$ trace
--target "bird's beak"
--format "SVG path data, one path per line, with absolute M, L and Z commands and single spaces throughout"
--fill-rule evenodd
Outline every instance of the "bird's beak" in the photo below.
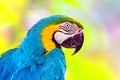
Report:
M 83 32 L 80 32 L 78 33 L 72 37 L 68 38 L 67 40 L 63 41 L 61 45 L 64 47 L 69 48 L 75 48 L 75 50 L 72 55 L 73 55 L 78 52 L 81 48 L 83 44 L 84 40 L 84 36 Z

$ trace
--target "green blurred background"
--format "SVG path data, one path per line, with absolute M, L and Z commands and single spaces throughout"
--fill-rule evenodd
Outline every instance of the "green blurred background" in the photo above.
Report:
M 85 40 L 82 48 L 79 53 L 73 56 L 71 56 L 71 55 L 73 51 L 72 49 L 66 49 L 62 48 L 65 53 L 65 55 L 67 63 L 66 80 L 120 80 L 120 53 L 119 49 L 120 47 L 120 15 L 119 17 L 120 11 L 120 4 L 119 6 L 120 1 L 118 0 L 0 0 L 0 55 L 9 49 L 14 48 L 19 46 L 19 45 L 23 40 L 26 35 L 27 31 L 39 20 L 44 17 L 56 14 L 62 14 L 70 16 L 79 20 L 84 27 Z

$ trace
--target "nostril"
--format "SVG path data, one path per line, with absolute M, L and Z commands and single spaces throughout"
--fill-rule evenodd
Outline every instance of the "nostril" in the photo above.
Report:
M 80 32 L 82 30 L 80 29 L 77 31 Z
M 78 29 L 77 29 L 75 33 L 76 35 L 82 33 L 82 29 L 80 28 Z
M 76 31 L 81 32 L 83 30 L 80 28 Z

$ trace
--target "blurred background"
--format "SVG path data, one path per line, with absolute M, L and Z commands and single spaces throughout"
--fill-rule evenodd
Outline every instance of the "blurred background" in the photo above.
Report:
M 39 20 L 42 18 L 52 15 L 57 14 L 62 14 L 70 16 L 80 21 L 84 28 L 85 39 L 84 44 L 82 48 L 79 53 L 73 56 L 71 56 L 71 55 L 73 51 L 72 49 L 62 49 L 64 50 L 67 62 L 66 80 L 120 80 L 120 28 L 120 4 L 119 6 L 120 1 L 118 0 L 0 0 L 0 55 L 1 55 L 6 51 L 11 48 L 18 47 L 19 45 L 23 40 L 26 35 L 27 31 Z

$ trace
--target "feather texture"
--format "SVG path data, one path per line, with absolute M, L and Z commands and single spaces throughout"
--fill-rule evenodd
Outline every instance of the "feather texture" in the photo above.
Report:
M 20 57 L 21 60 L 20 60 L 22 64 L 20 64 L 14 60 L 17 57 L 13 55 L 13 51 L 14 53 L 16 50 L 17 54 L 19 50 L 22 50 L 20 49 L 15 49 L 8 51 L 5 55 L 4 54 L 0 60 L 0 76 L 1 80 L 64 80 L 64 76 L 66 65 L 65 67 L 65 62 L 64 55 L 60 49 L 56 48 L 52 50 L 48 55 L 40 56 L 38 51 L 35 51 L 31 57 L 30 56 L 28 61 L 26 58 L 28 58 L 28 57 L 24 55 L 23 58 L 24 60 L 25 58 L 25 61 Z M 23 52 L 22 54 L 24 54 Z
M 20 47 L 18 48 L 7 51 L 4 55 L 1 56 L 0 61 L 0 80 L 64 80 L 64 76 L 66 68 L 66 64 L 63 52 L 62 51 L 60 48 L 55 48 L 51 50 L 49 50 L 49 52 L 44 48 L 44 45 L 41 38 L 42 38 L 42 32 L 45 28 L 46 27 L 50 25 L 54 25 L 58 24 L 62 22 L 68 21 L 69 22 L 73 22 L 80 25 L 79 23 L 68 17 L 61 15 L 56 15 L 51 17 L 45 18 L 37 22 L 28 32 L 25 39 L 23 41 L 20 45 Z M 45 55 L 45 53 L 49 53 L 48 54 Z

